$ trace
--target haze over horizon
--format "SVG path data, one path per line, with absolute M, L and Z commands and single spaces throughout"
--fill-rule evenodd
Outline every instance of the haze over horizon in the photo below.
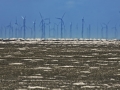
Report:
M 72 21 L 72 37 L 75 38 L 75 37 L 80 38 L 81 36 L 82 20 L 83 16 L 85 21 L 84 26 L 84 38 L 88 37 L 87 36 L 87 27 L 88 29 L 90 23 L 91 27 L 91 38 L 100 38 L 101 36 L 101 24 L 102 24 L 104 28 L 105 26 L 103 23 L 107 24 L 109 21 L 108 28 L 108 38 L 113 38 L 115 37 L 114 30 L 115 25 L 116 25 L 118 37 L 116 38 L 120 38 L 119 34 L 120 32 L 120 9 L 119 10 L 120 7 L 119 2 L 120 4 L 120 0 L 9 0 L 11 1 L 5 0 L 1 0 L 0 7 L 0 27 L 5 27 L 9 25 L 11 23 L 14 27 L 15 21 L 16 23 L 16 18 L 19 25 L 22 26 L 23 24 L 23 18 L 22 20 L 21 16 L 26 16 L 26 26 L 32 28 L 33 28 L 33 21 L 36 20 L 36 37 L 38 37 L 40 33 L 40 27 L 39 27 L 41 20 L 41 16 L 40 18 L 39 12 L 41 12 L 42 16 L 45 18 L 50 18 L 51 22 L 51 31 L 53 32 L 54 24 L 55 23 L 59 24 L 61 22 L 55 18 L 58 17 L 62 17 L 63 14 L 66 13 L 63 19 L 63 20 L 65 24 L 65 30 L 66 34 L 63 36 L 69 37 L 70 24 Z M 46 26 L 46 37 L 48 37 L 48 26 Z M 105 28 L 103 32 L 104 33 L 103 37 L 105 38 Z M 60 33 L 60 25 L 59 26 L 59 35 Z M 53 33 L 52 33 L 51 32 L 52 37 L 54 36 Z M 76 31 L 76 29 L 77 27 L 78 29 L 78 31 Z M 98 30 L 98 35 L 97 32 L 97 28 Z M 30 34 L 30 32 L 27 33 Z

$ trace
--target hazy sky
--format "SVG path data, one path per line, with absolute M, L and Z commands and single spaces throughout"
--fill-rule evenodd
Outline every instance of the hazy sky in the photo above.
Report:
M 18 24 L 21 25 L 22 25 L 22 20 L 21 16 L 26 16 L 26 26 L 29 27 L 33 27 L 33 21 L 36 20 L 37 29 L 39 29 L 39 25 L 41 20 L 39 13 L 40 11 L 44 18 L 48 18 L 48 16 L 51 20 L 51 29 L 54 25 L 54 23 L 59 23 L 59 20 L 56 19 L 56 17 L 62 17 L 63 13 L 67 12 L 66 13 L 63 19 L 65 23 L 66 28 L 66 32 L 70 33 L 69 32 L 70 22 L 72 22 L 73 26 L 73 36 L 77 35 L 76 34 L 76 33 L 78 34 L 77 37 L 80 34 L 81 30 L 81 21 L 84 16 L 85 23 L 85 27 L 84 36 L 86 35 L 88 25 L 90 24 L 91 26 L 92 37 L 97 37 L 96 31 L 98 25 L 98 33 L 99 33 L 98 37 L 102 36 L 100 34 L 101 27 L 100 24 L 110 22 L 108 26 L 109 30 L 109 35 L 111 38 L 115 36 L 113 36 L 113 31 L 112 26 L 113 28 L 116 24 L 118 32 L 120 28 L 120 12 L 119 14 L 120 8 L 120 0 L 0 0 L 0 26 L 8 26 L 11 21 L 12 25 L 15 23 L 16 18 L 17 18 Z M 77 23 L 78 25 L 79 34 L 76 31 Z

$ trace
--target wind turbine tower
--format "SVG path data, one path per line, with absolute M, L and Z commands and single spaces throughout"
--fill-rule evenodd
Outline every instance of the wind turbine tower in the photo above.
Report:
M 36 29 L 35 31 L 36 27 L 36 21 L 33 22 L 33 24 L 34 34 L 34 38 L 35 40 Z
M 50 31 L 51 25 L 50 27 L 51 21 L 50 23 L 50 18 L 46 18 L 43 20 L 48 20 L 48 23 L 45 23 L 44 26 L 47 25 L 49 26 L 49 39 L 50 37 Z
M 83 39 L 84 27 L 84 17 L 82 20 L 82 34 L 81 32 L 82 36 L 82 40 Z
M 1 27 L 0 30 L 0 35 L 1 37 L 0 38 L 3 38 L 3 27 Z
M 4 27 L 5 31 L 5 39 L 6 37 L 6 27 Z
M 76 36 L 78 39 L 78 24 L 77 22 L 76 29 Z
M 115 39 L 117 39 L 117 28 L 115 24 L 115 27 L 112 28 L 116 31 L 114 32 L 115 34 Z
M 70 24 L 70 38 L 72 38 L 72 21 Z
M 45 27 L 46 23 L 44 23 L 44 32 L 43 30 L 44 37 L 45 39 L 46 32 L 45 31 Z
M 26 36 L 26 17 L 22 17 L 23 21 L 23 25 L 24 35 L 24 40 Z
M 103 30 L 104 28 L 101 23 L 101 39 L 103 39 Z
M 90 40 L 91 36 L 91 25 L 89 24 L 88 35 Z
M 51 25 L 50 27 L 51 22 L 50 22 L 50 18 L 47 18 L 47 19 L 49 22 L 48 21 L 49 29 L 49 39 L 50 37 L 50 29 Z
M 103 23 L 105 25 L 106 31 L 106 41 L 108 38 L 108 27 L 109 21 L 107 24 Z
M 42 37 L 40 38 L 45 38 L 45 30 L 44 32 L 45 28 L 44 19 L 43 18 L 40 12 L 39 12 L 41 19 L 42 19 L 40 23 L 42 27 Z
M 7 27 L 9 28 L 9 38 L 11 38 L 11 35 L 13 36 L 13 28 L 11 24 L 11 21 L 10 23 Z M 12 34 L 11 34 L 11 30 L 12 30 Z
M 16 22 L 15 23 L 16 27 L 15 29 L 15 33 L 16 37 L 15 35 L 16 39 L 18 35 L 17 36 L 18 32 L 18 26 L 17 19 L 16 17 Z
M 58 30 L 59 24 L 55 23 L 57 30 L 57 39 L 58 37 Z
M 61 18 L 56 18 L 60 20 L 61 24 L 61 38 L 63 38 L 63 31 L 64 23 L 63 18 L 65 14 L 65 12 Z

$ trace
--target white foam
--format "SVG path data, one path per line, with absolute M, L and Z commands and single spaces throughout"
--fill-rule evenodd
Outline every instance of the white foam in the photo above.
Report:
M 58 67 L 67 68 L 73 68 L 75 66 L 69 66 L 65 65 L 67 66 L 60 66 Z
M 53 71 L 51 70 L 43 70 L 46 72 Z
M 75 61 L 77 62 L 73 62 L 73 63 L 78 64 L 80 62 Z
M 20 76 L 18 77 L 26 78 L 30 78 L 39 79 L 43 78 L 43 76 Z
M 116 57 L 112 58 L 107 58 L 111 60 L 112 59 L 120 59 L 120 58 Z
M 5 48 L 0 48 L 0 50 L 3 50 Z
M 13 53 L 16 55 L 20 55 L 23 54 L 19 51 Z
M 90 89 L 95 88 L 100 88 L 100 86 L 83 86 L 80 88 L 92 88 Z
M 58 62 L 58 60 L 51 60 L 54 62 Z
M 85 83 L 81 82 L 76 82 L 78 83 L 73 83 L 73 85 L 82 86 L 83 85 L 87 85 Z
M 120 76 L 120 74 L 113 74 L 119 76 Z
M 22 59 L 27 61 L 31 60 L 30 61 L 33 59 Z
M 108 87 L 106 88 L 111 88 L 111 86 L 107 84 L 104 84 L 102 85 Z
M 107 64 L 98 64 L 102 66 L 107 66 L 109 64 L 105 63 Z
M 47 67 L 37 67 L 33 69 L 44 69 L 49 70 L 53 68 Z
M 20 85 L 22 85 L 26 84 L 26 82 L 19 82 Z
M 23 65 L 23 63 L 9 63 L 9 65 Z
M 51 90 L 63 90 L 59 88 L 58 88 L 54 88 Z
M 92 53 L 92 55 L 99 55 L 99 53 Z
M 90 69 L 99 69 L 99 67 L 90 67 Z
M 27 89 L 14 89 L 17 90 L 29 90 Z
M 113 84 L 113 87 L 120 87 L 120 84 Z
M 36 86 L 28 86 L 28 89 L 46 89 L 46 87 Z
M 79 71 L 82 73 L 85 73 L 88 74 L 92 72 L 88 71 Z
M 34 74 L 37 75 L 42 75 L 40 74 Z
M 90 57 L 88 58 L 93 57 L 95 56 L 90 56 L 82 55 L 82 57 Z
M 41 76 L 27 76 L 27 78 L 44 78 Z
M 0 59 L 0 61 L 6 60 L 4 59 Z
M 26 48 L 24 47 L 22 48 L 18 48 L 18 50 L 26 50 Z
M 107 41 L 104 39 L 97 39 L 99 40 L 93 39 L 90 40 L 86 39 L 66 39 L 64 38 L 60 39 L 56 39 L 50 38 L 52 39 L 45 39 L 47 40 L 43 39 L 36 39 L 38 38 L 34 39 L 24 39 L 20 38 L 18 39 L 14 39 L 14 41 L 3 42 L 2 40 L 0 43 L 2 44 L 7 43 L 16 44 L 14 43 L 23 44 L 27 43 L 30 44 L 36 44 L 34 43 L 43 44 L 97 44 L 101 45 L 110 44 L 116 44 L 114 45 L 119 44 L 120 44 L 120 41 L 113 40 L 109 40 Z

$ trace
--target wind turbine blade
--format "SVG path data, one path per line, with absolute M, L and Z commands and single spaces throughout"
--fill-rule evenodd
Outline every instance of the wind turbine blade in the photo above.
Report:
M 60 18 L 55 18 L 61 20 L 63 19 Z
M 33 22 L 35 25 L 36 21 L 36 20 L 34 20 Z
M 106 25 L 108 24 L 103 23 L 103 25 L 107 26 Z
M 43 19 L 43 18 L 40 12 L 39 13 L 41 18 Z
M 61 20 L 63 23 L 65 22 L 61 19 Z
M 23 15 L 22 17 L 21 15 L 22 19 L 24 19 Z
M 65 15 L 65 12 L 62 17 L 62 20 Z
M 111 22 L 109 21 L 107 24 L 109 24 Z

